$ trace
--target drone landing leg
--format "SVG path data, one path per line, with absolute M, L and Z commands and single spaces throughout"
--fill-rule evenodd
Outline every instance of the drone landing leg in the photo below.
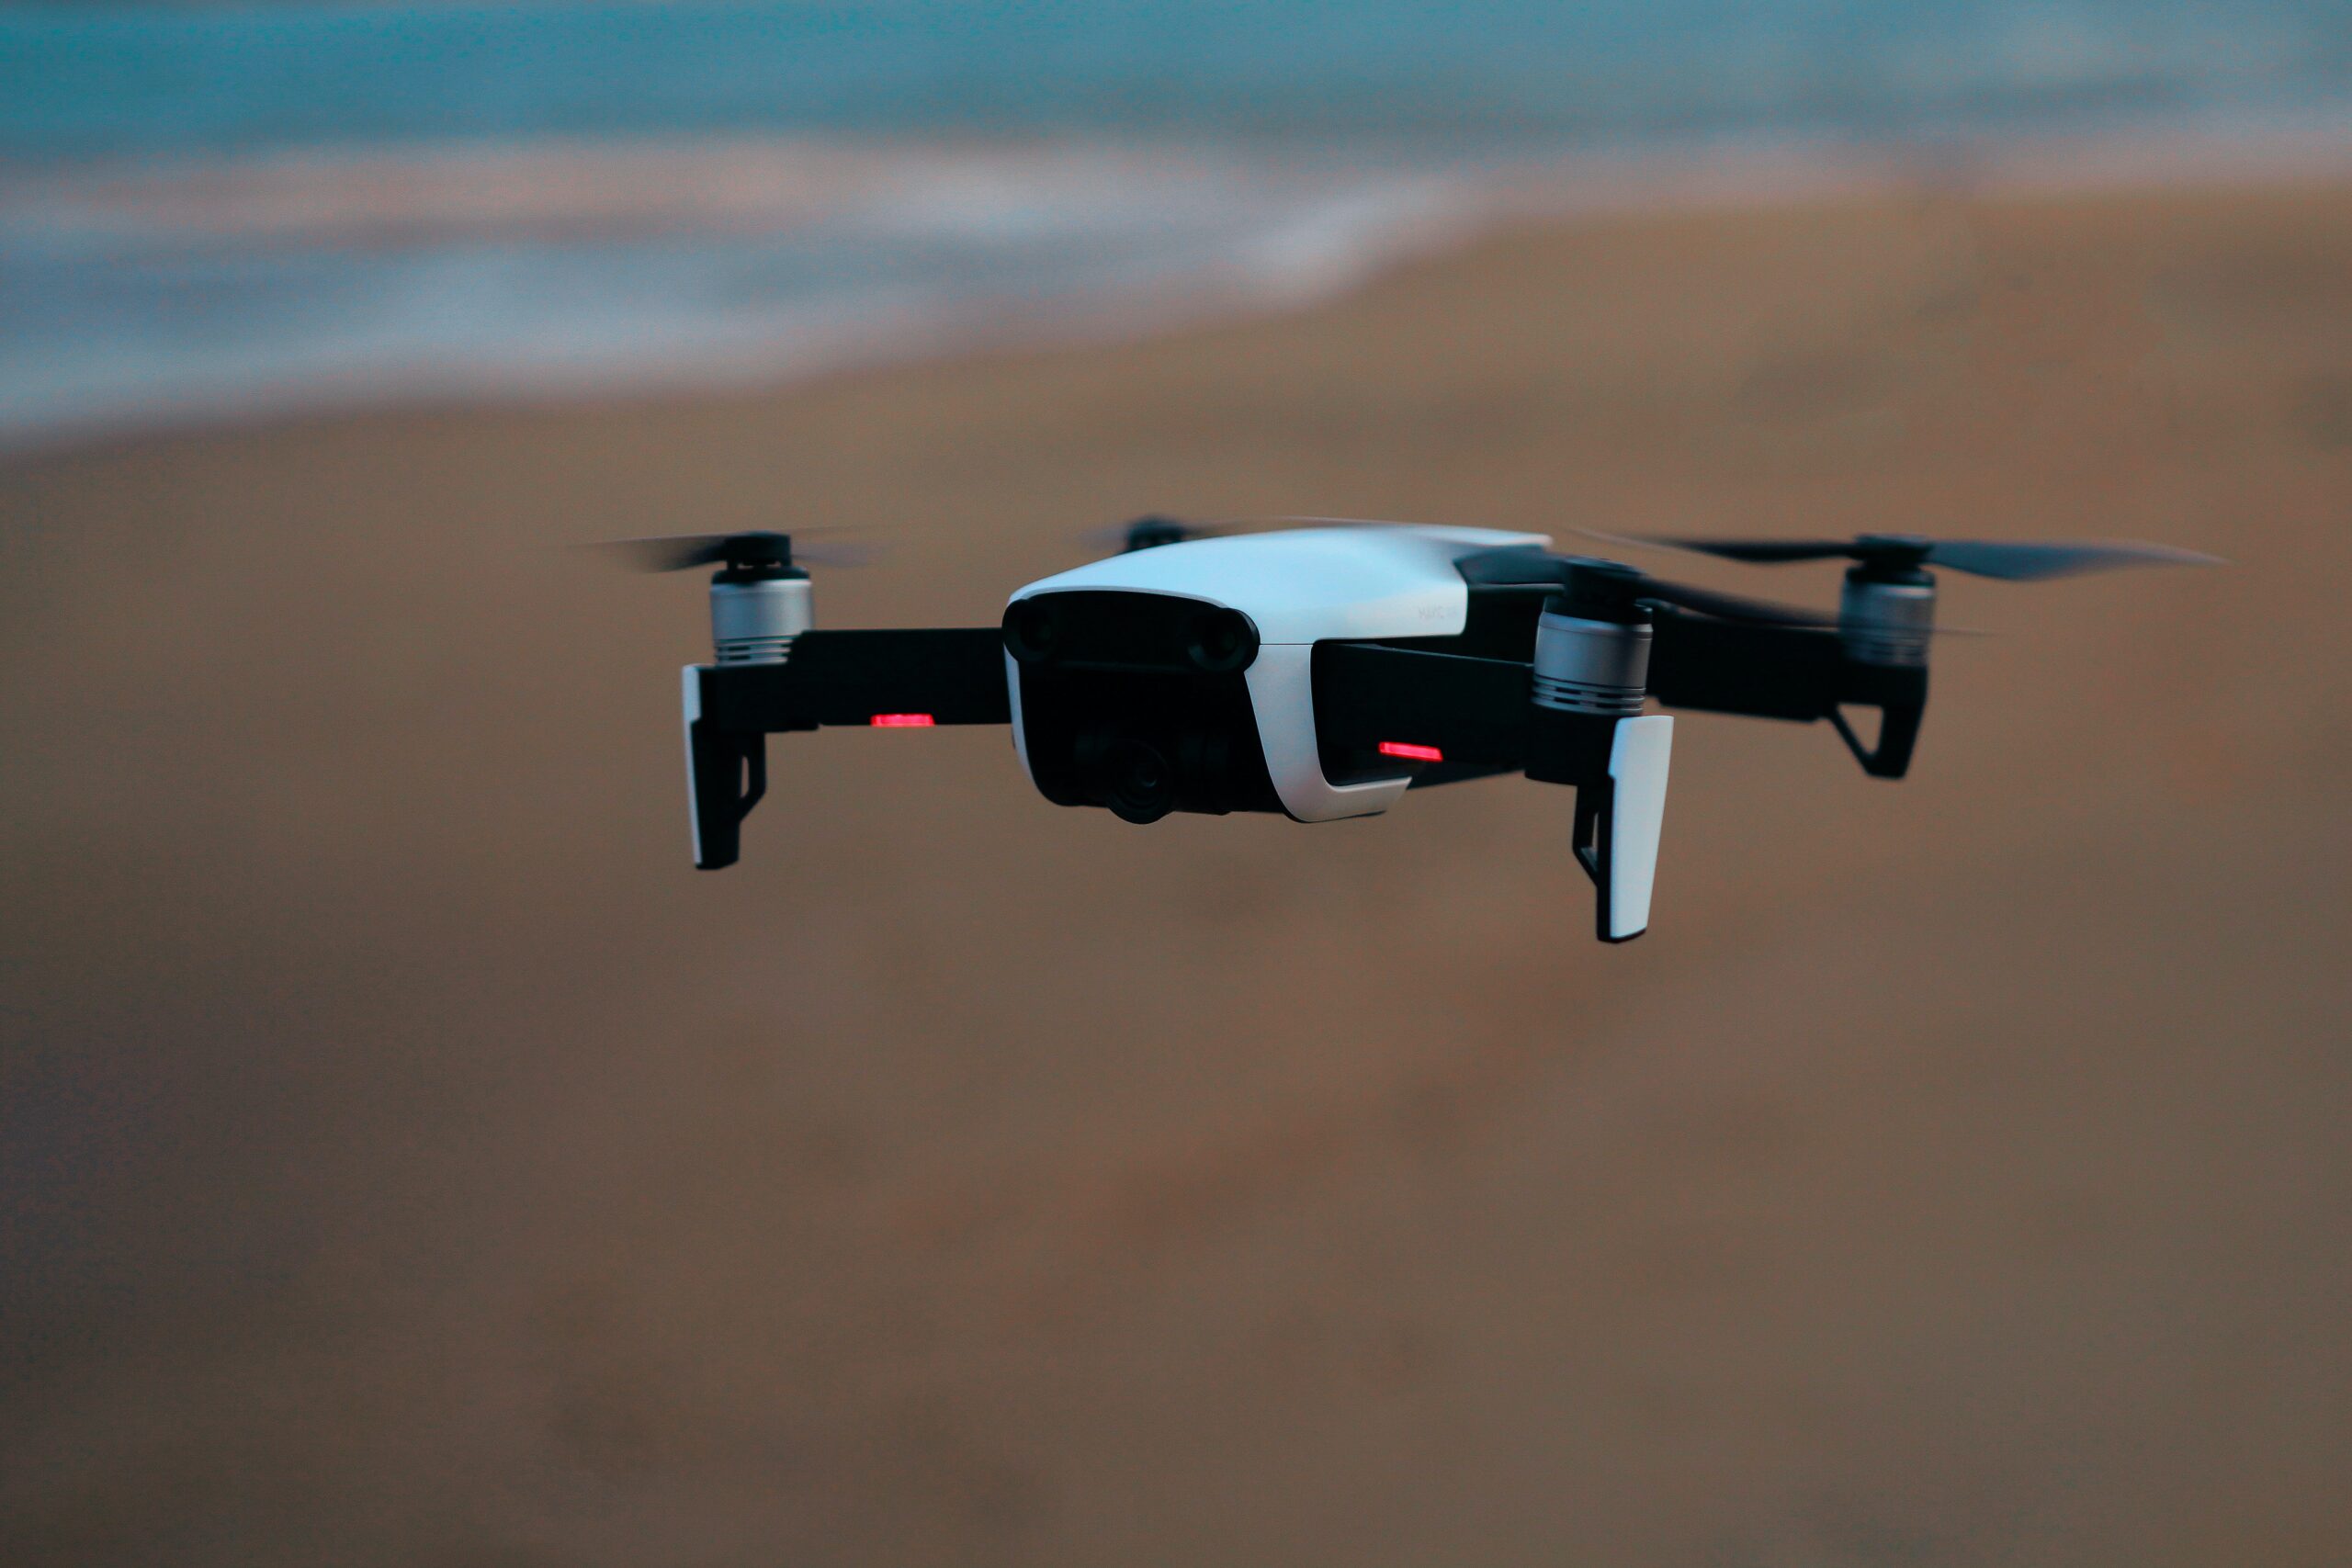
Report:
M 741 823 L 766 793 L 765 737 L 761 731 L 723 728 L 703 716 L 702 669 L 689 665 L 683 673 L 683 706 L 694 862 L 699 870 L 718 870 L 735 863 L 739 856 Z
M 766 792 L 765 738 L 762 733 L 720 729 L 704 721 L 689 723 L 690 795 L 696 869 L 716 870 L 733 864 L 739 857 L 741 824 Z
M 1598 887 L 1606 888 L 1609 844 L 1605 840 L 1604 826 L 1611 814 L 1604 809 L 1604 798 L 1613 786 L 1603 781 L 1576 789 L 1572 842 L 1574 855 Z
M 1612 717 L 1538 709 L 1527 774 L 1532 780 L 1571 786 L 1576 791 L 1571 845 L 1577 862 L 1596 888 L 1596 935 L 1608 943 L 1628 942 L 1646 930 L 1665 804 L 1674 719 L 1666 716 Z
M 1619 720 L 1614 729 L 1605 775 L 1577 784 L 1571 840 L 1576 858 L 1596 886 L 1596 933 L 1601 941 L 1615 943 L 1632 940 L 1646 931 L 1663 818 L 1670 755 L 1672 719 L 1662 715 Z

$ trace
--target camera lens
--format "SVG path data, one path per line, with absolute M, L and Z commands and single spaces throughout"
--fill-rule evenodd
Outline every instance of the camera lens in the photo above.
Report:
M 1254 659 L 1258 645 L 1256 628 L 1245 615 L 1230 609 L 1210 611 L 1193 619 L 1188 630 L 1187 654 L 1195 667 L 1211 673 L 1227 673 L 1245 669 Z
M 1156 821 L 1172 810 L 1176 802 L 1174 773 L 1167 759 L 1157 750 L 1142 742 L 1127 739 L 1114 743 L 1104 752 L 1102 762 L 1105 803 L 1114 813 L 1127 821 L 1141 824 Z

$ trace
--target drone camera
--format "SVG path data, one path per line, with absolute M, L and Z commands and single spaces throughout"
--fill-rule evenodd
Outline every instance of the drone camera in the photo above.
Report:
M 1259 634 L 1248 615 L 1237 610 L 1169 594 L 1075 591 L 1035 595 L 1013 603 L 1003 620 L 1005 648 L 1018 665 L 1025 757 L 1040 791 L 1059 804 L 1102 806 L 1130 823 L 1151 823 L 1175 810 L 1202 813 L 1280 809 L 1264 761 L 1244 673 L 1259 653 Z
M 1245 807 L 1237 803 L 1250 798 L 1251 780 L 1229 731 L 1192 727 L 1142 739 L 1136 734 L 1104 728 L 1080 735 L 1073 750 L 1078 772 L 1093 798 L 1124 820 L 1140 825 L 1154 822 L 1178 809 L 1218 816 Z
M 1165 755 L 1150 744 L 1132 738 L 1110 738 L 1098 732 L 1080 741 L 1081 764 L 1099 783 L 1105 806 L 1124 820 L 1139 825 L 1156 821 L 1177 807 L 1176 772 Z
M 1216 678 L 1062 671 L 1042 675 L 1025 671 L 1023 685 L 1023 723 L 1028 764 L 1040 791 L 1057 805 L 1102 807 L 1131 823 L 1148 824 L 1176 811 L 1213 815 L 1281 809 L 1268 773 L 1246 693 L 1238 675 Z

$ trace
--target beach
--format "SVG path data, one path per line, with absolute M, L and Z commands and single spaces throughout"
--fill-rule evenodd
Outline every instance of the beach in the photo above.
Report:
M 1322 302 L 1115 343 L 987 354 L 721 396 L 421 407 L 0 457 L 8 942 L 0 1551 L 12 1562 L 533 1564 L 947 1562 L 2337 1563 L 2352 1555 L 2352 1300 L 2347 773 L 2352 767 L 2352 186 L 2302 181 L 2001 193 L 1954 182 L 1734 209 L 1612 213 L 1498 231 Z M 1544 531 L 2146 537 L 2233 564 L 2025 587 L 1946 578 L 1936 680 L 1912 779 L 1866 779 L 1826 731 L 1693 714 L 1679 721 L 1653 931 L 1626 948 L 1596 945 L 1561 793 L 1506 779 L 1419 794 L 1365 821 L 1174 817 L 1146 830 L 1039 799 L 998 729 L 786 737 L 737 869 L 689 869 L 675 671 L 707 652 L 699 580 L 630 578 L 569 547 L 597 538 L 754 527 L 874 529 L 894 553 L 816 584 L 820 626 L 993 625 L 1013 587 L 1086 558 L 1081 534 L 1144 513 L 1376 516 Z M 1661 555 L 1636 563 L 1726 589 L 1830 604 L 1832 568 L 1764 572 Z

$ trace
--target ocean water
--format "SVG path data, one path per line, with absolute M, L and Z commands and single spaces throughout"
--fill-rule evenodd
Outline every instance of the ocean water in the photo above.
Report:
M 0 441 L 23 443 L 156 422 L 206 421 L 410 396 L 771 379 L 976 343 L 1033 340 L 1302 298 L 1515 203 L 1733 192 L 1810 170 L 1985 155 L 1986 148 L 2135 146 L 2158 153 L 2281 138 L 2330 157 L 2352 118 L 2352 0 L 758 0 L 752 3 L 0 4 Z

